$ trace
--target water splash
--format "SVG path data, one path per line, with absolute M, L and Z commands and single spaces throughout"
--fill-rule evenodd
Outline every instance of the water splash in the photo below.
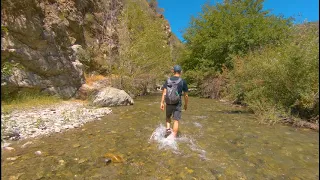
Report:
M 172 133 L 166 138 L 164 137 L 165 135 L 166 128 L 161 123 L 154 131 L 151 136 L 149 140 L 149 143 L 154 141 L 158 143 L 158 148 L 161 149 L 169 149 L 173 150 L 174 153 L 176 153 L 180 154 L 178 147 L 178 143 L 181 144 L 186 144 L 191 150 L 192 151 L 197 153 L 202 160 L 208 160 L 206 157 L 206 151 L 202 149 L 199 148 L 191 137 L 186 137 L 188 136 L 184 135 L 178 138 L 174 138 Z
M 152 134 L 149 140 L 149 142 L 154 141 L 158 142 L 159 146 L 158 145 L 159 149 L 169 149 L 178 150 L 178 146 L 176 140 L 174 139 L 177 139 L 173 137 L 173 134 L 170 134 L 166 139 L 165 136 L 164 138 L 166 129 L 161 123 L 155 130 Z
M 197 127 L 200 127 L 201 129 L 202 125 L 200 123 L 196 122 L 192 123 Z

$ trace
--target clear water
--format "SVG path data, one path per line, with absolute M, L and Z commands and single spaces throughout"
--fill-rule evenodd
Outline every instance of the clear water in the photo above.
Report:
M 233 106 L 209 99 L 190 98 L 189 110 L 183 112 L 179 128 L 181 137 L 177 139 L 163 137 L 165 127 L 165 113 L 159 109 L 160 94 L 136 99 L 134 106 L 119 107 L 113 108 L 113 114 L 107 116 L 100 121 L 91 122 L 80 128 L 67 131 L 61 134 L 54 134 L 50 136 L 13 143 L 15 151 L 11 152 L 2 151 L 1 159 L 2 179 L 88 179 L 177 179 L 302 179 L 319 179 L 319 133 L 306 129 L 300 129 L 279 125 L 271 126 L 259 125 L 252 114 L 248 113 L 245 109 Z M 103 156 L 107 153 L 118 155 L 124 159 L 124 163 L 114 163 L 106 164 Z M 24 148 L 20 147 L 28 141 L 33 142 Z M 43 153 L 39 156 L 34 154 L 38 150 Z M 15 156 L 16 160 L 9 159 Z

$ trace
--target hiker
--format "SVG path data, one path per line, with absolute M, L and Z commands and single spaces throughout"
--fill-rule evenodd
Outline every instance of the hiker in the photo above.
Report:
M 163 86 L 163 91 L 161 101 L 160 110 L 164 110 L 165 106 L 164 101 L 166 104 L 166 132 L 165 137 L 168 137 L 172 132 L 174 137 L 176 137 L 177 136 L 179 121 L 181 118 L 181 111 L 182 101 L 181 97 L 183 92 L 184 98 L 184 109 L 187 110 L 188 100 L 188 87 L 186 82 L 181 77 L 182 68 L 178 65 L 173 66 L 173 76 L 172 76 L 166 80 Z M 171 120 L 171 116 L 173 116 L 173 133 L 171 130 L 170 126 Z

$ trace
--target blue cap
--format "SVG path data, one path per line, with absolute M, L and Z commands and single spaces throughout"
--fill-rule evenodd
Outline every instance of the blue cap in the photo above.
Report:
M 174 72 L 179 72 L 179 74 L 182 70 L 181 66 L 177 65 L 176 64 L 173 68 Z

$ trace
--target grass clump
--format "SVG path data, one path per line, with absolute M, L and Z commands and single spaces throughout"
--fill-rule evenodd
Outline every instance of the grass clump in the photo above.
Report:
M 1 99 L 1 110 L 2 114 L 5 114 L 10 113 L 14 110 L 28 109 L 28 108 L 45 106 L 46 105 L 50 105 L 61 102 L 63 100 L 62 99 L 56 96 L 54 96 L 38 92 L 33 92 L 33 90 L 25 90 L 20 92 L 19 92 L 12 96 L 11 97 L 7 95 L 6 97 Z

